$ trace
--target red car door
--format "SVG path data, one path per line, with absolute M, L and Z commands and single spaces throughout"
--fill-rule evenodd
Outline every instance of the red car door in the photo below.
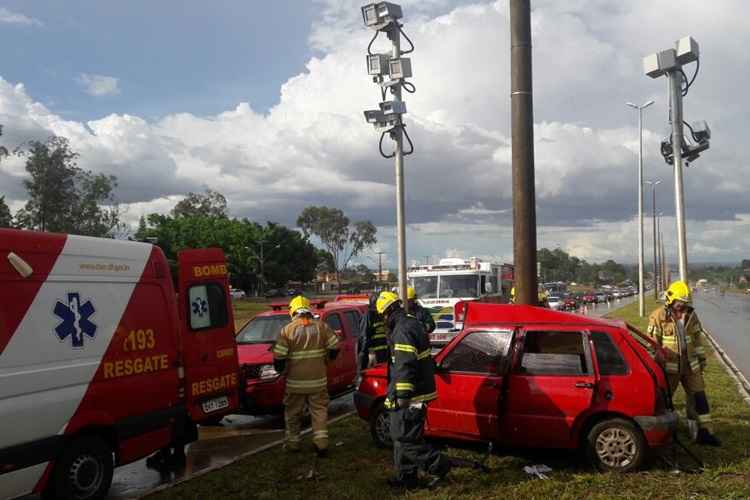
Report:
M 587 413 L 592 405 L 596 388 L 596 377 L 587 333 L 570 327 L 561 326 L 527 327 L 516 345 L 517 352 L 509 379 L 505 415 L 503 419 L 501 439 L 513 445 L 555 448 L 577 447 L 574 431 L 579 419 Z
M 342 391 L 346 386 L 351 384 L 349 381 L 353 376 L 347 372 L 352 368 L 348 365 L 347 358 L 353 355 L 351 348 L 351 335 L 347 335 L 339 312 L 329 312 L 324 315 L 323 320 L 331 327 L 339 338 L 340 344 L 340 351 L 336 359 L 329 363 L 327 372 L 329 392 L 334 393 Z
M 438 399 L 428 406 L 427 429 L 430 434 L 463 439 L 494 441 L 498 436 L 498 415 L 502 393 L 503 373 L 508 351 L 514 332 L 509 330 L 493 330 L 471 331 L 466 333 L 438 356 L 436 380 Z

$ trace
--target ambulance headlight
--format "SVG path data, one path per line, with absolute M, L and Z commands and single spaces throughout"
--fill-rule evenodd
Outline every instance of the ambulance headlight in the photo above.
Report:
M 279 374 L 275 369 L 273 365 L 267 364 L 269 365 L 261 365 L 259 372 L 259 378 L 262 380 L 269 380 L 277 378 Z

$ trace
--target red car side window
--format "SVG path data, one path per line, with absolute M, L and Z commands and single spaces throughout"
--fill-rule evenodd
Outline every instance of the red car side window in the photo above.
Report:
M 326 317 L 325 321 L 328 325 L 330 327 L 342 337 L 344 336 L 344 332 L 339 314 L 335 313 L 331 313 Z
M 468 333 L 446 356 L 442 361 L 441 365 L 446 369 L 453 372 L 461 372 L 491 374 L 497 374 L 507 355 L 513 332 L 509 331 L 484 331 Z
M 590 374 L 592 370 L 588 362 L 588 358 L 584 345 L 582 332 L 572 331 L 526 331 L 525 336 L 520 372 L 529 375 L 579 375 Z

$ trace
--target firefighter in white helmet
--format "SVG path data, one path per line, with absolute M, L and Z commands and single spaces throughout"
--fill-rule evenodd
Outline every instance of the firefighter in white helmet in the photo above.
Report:
M 274 366 L 277 371 L 286 375 L 286 390 L 284 398 L 286 431 L 286 450 L 299 451 L 301 423 L 304 407 L 308 405 L 312 421 L 313 441 L 316 453 L 320 456 L 326 456 L 328 447 L 327 416 L 329 400 L 327 377 L 327 362 L 337 357 L 339 339 L 333 330 L 324 322 L 313 318 L 309 300 L 303 296 L 297 296 L 289 303 L 289 311 L 293 320 L 283 328 L 273 349 Z
M 666 353 L 665 367 L 672 394 L 681 383 L 687 395 L 687 409 L 688 419 L 697 422 L 696 443 L 720 447 L 720 440 L 711 433 L 711 416 L 705 389 L 703 374 L 707 361 L 703 328 L 692 306 L 690 287 L 684 281 L 676 281 L 670 285 L 666 292 L 665 306 L 651 312 L 647 333 L 665 349 Z

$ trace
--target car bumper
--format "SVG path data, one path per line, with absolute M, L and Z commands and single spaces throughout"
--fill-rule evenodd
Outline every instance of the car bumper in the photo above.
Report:
M 355 391 L 353 396 L 354 404 L 359 416 L 363 419 L 368 421 L 371 408 L 375 399 L 373 396 L 359 391 Z
M 657 416 L 637 416 L 633 418 L 643 431 L 649 446 L 654 447 L 664 446 L 671 442 L 674 430 L 677 424 L 677 413 L 673 411 Z
M 242 403 L 242 407 L 245 412 L 252 414 L 269 414 L 277 412 L 281 408 L 283 408 L 283 401 L 285 386 L 285 380 L 280 377 L 274 380 L 264 381 L 260 381 L 256 379 L 250 379 L 246 380 L 241 395 Z

